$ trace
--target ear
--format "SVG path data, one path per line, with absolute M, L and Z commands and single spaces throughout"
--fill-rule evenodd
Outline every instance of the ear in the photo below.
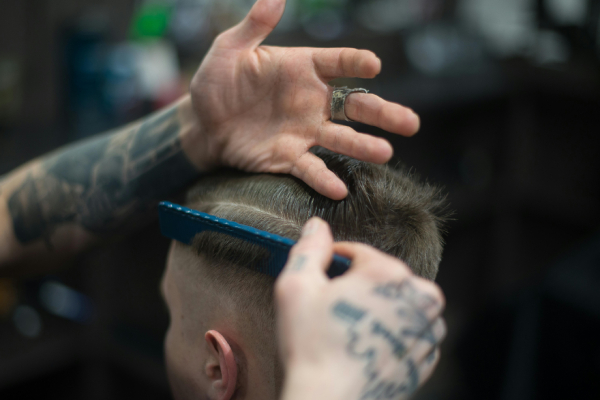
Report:
M 227 341 L 218 331 L 211 330 L 205 333 L 205 339 L 211 355 L 206 363 L 205 372 L 210 382 L 209 395 L 211 399 L 220 400 L 229 400 L 234 394 L 236 388 L 237 382 L 238 367 L 231 347 Z

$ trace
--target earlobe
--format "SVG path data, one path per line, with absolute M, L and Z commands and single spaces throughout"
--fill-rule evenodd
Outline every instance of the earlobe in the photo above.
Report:
M 217 331 L 211 330 L 205 333 L 205 340 L 213 356 L 213 361 L 207 363 L 205 372 L 210 382 L 210 390 L 211 398 L 218 400 L 228 400 L 233 397 L 237 383 L 237 364 L 235 360 L 234 354 L 227 340 Z

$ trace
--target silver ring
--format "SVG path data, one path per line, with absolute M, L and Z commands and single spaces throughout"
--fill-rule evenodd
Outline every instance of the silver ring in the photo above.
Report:
M 331 103 L 331 120 L 338 120 L 353 121 L 348 119 L 345 113 L 345 109 L 344 109 L 346 98 L 352 93 L 357 92 L 368 93 L 368 90 L 363 88 L 355 88 L 351 89 L 344 86 L 345 87 L 333 88 Z

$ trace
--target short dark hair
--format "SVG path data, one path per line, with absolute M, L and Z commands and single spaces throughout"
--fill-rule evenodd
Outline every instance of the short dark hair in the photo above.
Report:
M 361 242 L 375 247 L 404 261 L 416 274 L 431 280 L 436 276 L 442 253 L 442 225 L 447 214 L 444 198 L 437 187 L 419 181 L 416 176 L 405 169 L 363 162 L 320 148 L 311 150 L 348 186 L 348 195 L 344 200 L 336 201 L 320 195 L 300 180 L 290 175 L 248 173 L 235 170 L 225 170 L 203 177 L 188 191 L 186 203 L 188 207 L 296 240 L 300 237 L 302 225 L 311 217 L 317 216 L 329 223 L 335 240 Z M 204 261 L 198 265 L 182 266 L 186 271 L 192 268 L 190 281 L 196 281 L 193 274 L 200 268 L 202 283 L 229 297 L 235 306 L 243 328 L 262 355 L 271 354 L 274 333 L 273 278 L 248 268 L 269 256 L 266 251 L 253 244 L 222 234 L 206 232 L 197 235 L 190 249 Z M 265 365 L 274 360 L 264 360 Z
M 311 217 L 318 216 L 330 224 L 335 241 L 355 241 L 368 244 L 404 261 L 416 274 L 431 280 L 435 279 L 441 258 L 443 244 L 442 227 L 446 214 L 445 202 L 439 188 L 426 183 L 421 183 L 415 175 L 402 168 L 366 163 L 317 147 L 313 152 L 322 159 L 329 168 L 345 182 L 348 188 L 348 197 L 340 201 L 332 200 L 317 193 L 300 180 L 289 175 L 254 174 L 233 170 L 224 170 L 201 179 L 188 191 L 186 203 L 188 207 L 297 240 L 300 235 L 302 225 Z M 265 256 L 257 247 L 224 235 L 209 234 L 196 241 L 195 246 L 199 253 L 213 261 L 249 265 Z

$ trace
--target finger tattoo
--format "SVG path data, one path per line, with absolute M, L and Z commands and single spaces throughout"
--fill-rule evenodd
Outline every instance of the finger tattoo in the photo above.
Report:
M 291 268 L 292 271 L 299 271 L 303 269 L 305 265 L 307 260 L 307 256 L 303 255 L 298 255 L 294 257 Z

